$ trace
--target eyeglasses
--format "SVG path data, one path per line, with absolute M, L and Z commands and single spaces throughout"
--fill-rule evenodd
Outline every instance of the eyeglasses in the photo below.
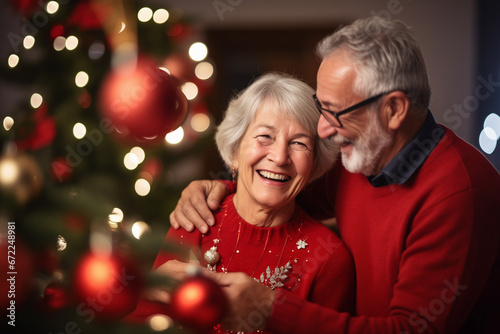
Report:
M 342 128 L 343 126 L 339 118 L 340 116 L 348 113 L 358 109 L 371 103 L 372 103 L 387 93 L 382 93 L 375 96 L 371 97 L 356 104 L 344 110 L 338 112 L 334 112 L 330 110 L 323 108 L 315 93 L 313 96 L 316 106 L 318 110 L 332 126 Z

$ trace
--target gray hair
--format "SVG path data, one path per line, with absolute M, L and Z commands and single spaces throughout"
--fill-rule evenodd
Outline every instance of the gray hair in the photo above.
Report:
M 227 166 L 231 167 L 233 159 L 237 153 L 242 139 L 247 129 L 257 113 L 266 102 L 275 103 L 277 112 L 282 113 L 284 117 L 288 117 L 300 123 L 304 128 L 315 136 L 315 145 L 313 165 L 309 182 L 317 178 L 333 166 L 339 152 L 338 146 L 328 139 L 320 139 L 317 134 L 317 127 L 320 115 L 316 108 L 312 97 L 314 90 L 305 83 L 286 74 L 280 73 L 268 73 L 260 77 L 234 98 L 230 101 L 223 120 L 217 129 L 215 138 L 219 153 Z
M 393 21 L 374 16 L 369 18 L 358 20 L 351 24 L 342 28 L 320 41 L 317 46 L 317 53 L 323 59 L 338 49 L 347 51 L 354 63 L 358 75 L 353 89 L 358 95 L 373 96 L 378 94 L 395 90 L 400 90 L 405 92 L 410 102 L 411 108 L 415 112 L 425 112 L 429 105 L 431 93 L 425 63 L 421 51 L 414 35 L 406 25 L 400 21 Z

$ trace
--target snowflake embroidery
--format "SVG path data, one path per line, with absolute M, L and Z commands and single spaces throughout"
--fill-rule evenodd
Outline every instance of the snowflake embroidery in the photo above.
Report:
M 296 244 L 297 245 L 297 249 L 305 249 L 308 245 L 306 241 L 304 240 L 298 240 Z

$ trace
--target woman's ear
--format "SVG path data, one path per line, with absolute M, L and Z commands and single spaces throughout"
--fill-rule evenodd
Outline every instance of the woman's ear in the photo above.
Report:
M 402 123 L 406 118 L 409 112 L 410 104 L 408 98 L 404 92 L 400 91 L 395 91 L 387 94 L 384 108 L 385 114 L 387 121 L 387 125 L 390 130 L 396 130 L 400 128 Z

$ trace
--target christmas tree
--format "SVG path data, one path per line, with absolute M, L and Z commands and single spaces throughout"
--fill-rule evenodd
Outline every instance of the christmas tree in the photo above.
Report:
M 21 34 L 10 32 L 7 37 L 13 53 L 0 66 L 3 81 L 26 91 L 24 100 L 4 116 L 0 134 L 2 149 L 0 160 L 0 232 L 2 283 L 0 302 L 5 314 L 1 329 L 7 333 L 139 333 L 176 331 L 169 318 L 158 316 L 145 324 L 129 325 L 120 319 L 132 310 L 145 289 L 156 284 L 173 285 L 170 280 L 150 274 L 149 270 L 168 228 L 168 217 L 190 177 L 182 175 L 188 165 L 180 163 L 189 157 L 201 154 L 211 142 L 211 117 L 202 100 L 209 91 L 214 67 L 206 58 L 207 50 L 189 21 L 174 10 L 149 6 L 144 2 L 109 0 L 56 1 L 22 0 L 11 2 L 20 15 Z

